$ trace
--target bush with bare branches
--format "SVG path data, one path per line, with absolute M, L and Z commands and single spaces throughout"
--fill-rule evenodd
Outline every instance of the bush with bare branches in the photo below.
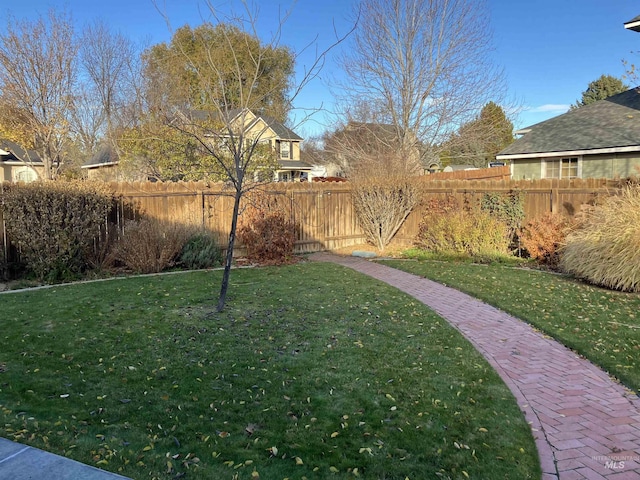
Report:
M 352 198 L 357 218 L 368 242 L 382 251 L 389 244 L 408 216 L 421 201 L 421 184 L 417 178 L 401 176 L 375 177 L 366 176 L 352 180 Z
M 156 273 L 164 270 L 174 265 L 184 246 L 193 233 L 194 228 L 176 223 L 164 223 L 154 219 L 145 219 L 127 222 L 124 226 L 124 231 L 114 247 L 114 256 L 116 261 L 121 263 L 127 268 L 137 273 Z

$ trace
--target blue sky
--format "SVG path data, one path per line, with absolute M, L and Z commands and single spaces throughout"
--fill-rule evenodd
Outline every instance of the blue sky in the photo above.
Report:
M 488 0 L 492 24 L 487 29 L 493 31 L 495 62 L 503 68 L 507 82 L 509 98 L 521 106 L 514 120 L 516 127 L 524 127 L 563 113 L 579 98 L 589 82 L 604 74 L 621 77 L 625 72 L 622 60 L 640 63 L 640 33 L 624 30 L 623 23 L 640 14 L 640 3 L 630 0 Z M 298 0 L 294 5 L 290 1 L 257 0 L 259 33 L 266 38 L 277 24 L 278 11 L 292 10 L 282 32 L 281 43 L 302 54 L 298 66 L 300 72 L 315 56 L 316 48 L 321 51 L 335 40 L 334 30 L 343 35 L 349 28 L 349 18 L 352 0 Z M 94 19 L 101 19 L 133 39 L 152 44 L 168 40 L 171 34 L 165 20 L 150 0 L 113 0 L 109 1 L 77 0 L 58 1 L 36 0 L 0 0 L 0 14 L 12 14 L 18 18 L 34 18 L 39 13 L 45 13 L 51 7 L 68 9 L 79 26 Z M 210 18 L 204 0 L 156 0 L 157 7 L 166 13 L 173 29 L 186 24 L 196 25 Z M 295 102 L 301 108 L 331 108 L 332 100 L 327 84 L 338 73 L 331 53 L 320 77 L 307 86 Z M 327 117 L 317 114 L 315 119 L 297 127 L 302 137 L 318 133 L 327 127 Z M 214 7 L 225 9 L 240 2 L 225 0 L 211 0 Z M 302 50 L 316 40 L 316 45 Z

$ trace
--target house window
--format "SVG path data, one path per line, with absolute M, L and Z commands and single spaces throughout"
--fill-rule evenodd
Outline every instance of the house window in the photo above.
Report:
M 280 145 L 280 157 L 283 159 L 289 159 L 290 157 L 290 143 L 288 142 L 281 142 Z
M 580 163 L 578 157 L 567 157 L 569 158 L 547 159 L 543 162 L 543 177 L 553 179 L 561 179 L 580 178 L 580 170 L 579 172 Z
M 14 172 L 14 182 L 23 182 L 28 183 L 37 180 L 37 174 L 32 168 L 28 167 L 23 167 Z

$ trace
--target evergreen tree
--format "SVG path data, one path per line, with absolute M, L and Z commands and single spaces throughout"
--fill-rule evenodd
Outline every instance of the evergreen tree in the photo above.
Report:
M 582 94 L 581 99 L 571 106 L 572 110 L 607 98 L 613 95 L 624 92 L 630 88 L 628 85 L 624 84 L 622 80 L 613 76 L 603 74 L 601 77 L 589 83 L 587 89 Z
M 497 153 L 513 142 L 513 124 L 507 117 L 502 107 L 491 101 L 483 107 L 478 117 L 460 127 L 457 133 L 452 135 L 445 148 L 446 156 L 442 158 L 443 164 L 465 164 L 481 168 L 487 167 L 489 162 L 494 161 Z

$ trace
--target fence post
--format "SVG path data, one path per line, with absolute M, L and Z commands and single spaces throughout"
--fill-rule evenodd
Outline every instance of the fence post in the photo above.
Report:
M 205 198 L 204 191 L 199 189 L 198 194 L 198 195 L 200 199 L 201 215 L 201 227 L 203 232 L 206 226 L 206 222 L 205 215 L 206 217 L 205 204 Z
M 551 188 L 550 193 L 550 201 L 551 213 L 556 214 L 557 214 L 559 210 L 558 205 L 559 197 L 559 193 L 558 188 Z

